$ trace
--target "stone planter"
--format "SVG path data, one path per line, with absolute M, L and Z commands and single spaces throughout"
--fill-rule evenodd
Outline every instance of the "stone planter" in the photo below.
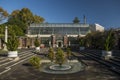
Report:
M 40 47 L 36 47 L 35 49 L 36 51 L 40 51 Z
M 104 51 L 103 49 L 102 53 L 102 57 L 107 58 L 111 58 L 112 56 L 112 51 Z
M 106 54 L 105 55 L 105 50 L 102 50 L 102 56 L 103 58 Z
M 81 47 L 78 49 L 83 50 L 85 49 L 85 47 Z
M 16 51 L 9 51 L 8 53 L 8 57 L 14 57 L 12 58 L 17 57 L 18 57 L 18 52 Z

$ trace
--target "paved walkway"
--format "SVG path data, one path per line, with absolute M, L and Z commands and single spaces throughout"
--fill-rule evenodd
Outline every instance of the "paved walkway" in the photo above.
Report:
M 16 65 L 11 67 L 11 69 L 7 72 L 1 75 L 0 76 L 0 80 L 120 80 L 119 76 L 118 76 L 115 74 L 109 71 L 103 66 L 96 62 L 86 58 L 84 56 L 80 55 L 79 56 L 87 65 L 88 63 L 88 66 L 85 71 L 83 71 L 72 74 L 56 75 L 58 74 L 49 74 L 38 71 L 40 70 L 35 69 L 27 63 L 29 62 L 27 61 L 25 61 Z M 33 53 L 25 52 L 27 53 L 26 56 L 27 54 L 31 54 Z M 77 54 L 79 54 L 78 52 Z
M 22 62 L 24 62 L 24 61 L 29 59 L 30 57 L 36 55 L 30 51 L 33 51 L 31 50 L 22 50 L 18 53 L 19 57 L 14 59 L 10 58 L 9 58 L 6 56 L 0 56 L 0 75 L 1 75 L 9 71 L 15 66 Z M 11 61 L 11 59 L 12 59 L 12 60 Z

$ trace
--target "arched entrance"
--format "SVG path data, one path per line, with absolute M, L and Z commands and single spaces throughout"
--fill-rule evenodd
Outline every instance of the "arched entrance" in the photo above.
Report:
M 58 40 L 56 41 L 57 45 L 56 43 L 57 47 L 63 47 L 63 41 L 62 40 Z

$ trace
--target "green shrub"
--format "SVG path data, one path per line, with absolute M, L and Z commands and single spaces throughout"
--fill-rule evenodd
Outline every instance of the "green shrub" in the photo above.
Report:
M 40 59 L 41 61 L 40 57 L 34 56 L 35 57 L 31 57 L 29 61 L 31 65 L 35 67 L 35 68 L 39 68 L 40 66 Z
M 57 64 L 61 65 L 60 66 L 64 63 L 65 59 L 64 53 L 62 49 L 58 48 L 56 55 L 55 54 L 56 59 L 55 59 Z
M 79 40 L 79 45 L 83 47 L 84 45 L 85 47 L 85 38 L 83 37 L 82 36 Z
M 50 48 L 49 51 L 48 56 L 51 61 L 52 63 L 53 61 L 55 57 L 55 56 L 53 48 Z

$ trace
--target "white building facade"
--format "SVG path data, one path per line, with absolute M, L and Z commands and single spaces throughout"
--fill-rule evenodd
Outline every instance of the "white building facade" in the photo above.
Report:
M 65 47 L 75 44 L 75 41 L 74 41 L 78 36 L 83 37 L 92 31 L 104 31 L 104 27 L 102 27 L 102 26 L 98 24 L 92 25 L 88 24 L 74 23 L 42 23 L 40 24 L 30 24 L 30 26 L 28 32 L 27 37 L 32 38 L 38 37 L 40 38 L 40 42 L 44 45 L 48 45 L 54 47 L 62 47 L 66 46 Z

